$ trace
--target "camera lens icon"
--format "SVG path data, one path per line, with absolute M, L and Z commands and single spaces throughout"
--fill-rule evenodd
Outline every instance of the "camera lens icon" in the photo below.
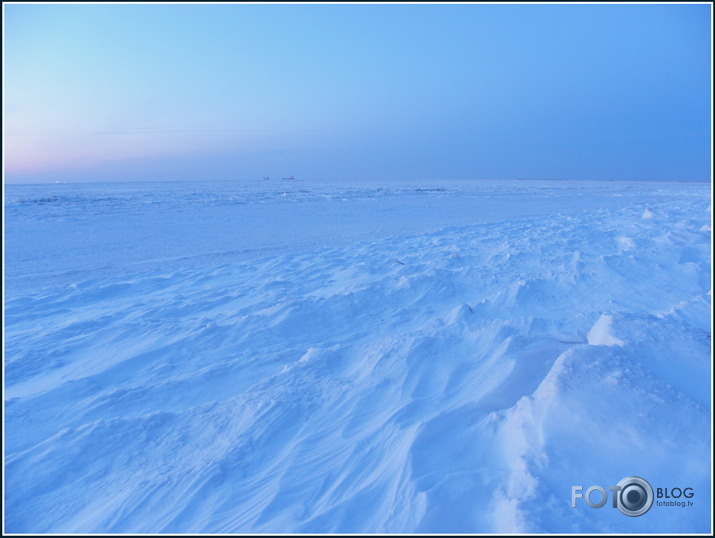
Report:
M 621 513 L 628 516 L 635 517 L 643 515 L 651 508 L 654 498 L 653 490 L 650 484 L 644 479 L 640 477 L 632 476 L 623 479 L 616 485 L 621 487 L 617 494 L 617 507 Z

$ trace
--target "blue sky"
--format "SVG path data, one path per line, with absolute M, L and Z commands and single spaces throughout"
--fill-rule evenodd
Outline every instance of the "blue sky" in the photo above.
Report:
M 343 180 L 483 178 L 528 178 L 710 181 L 710 54 L 711 6 L 703 4 L 569 5 L 401 4 L 397 5 L 79 4 L 4 4 L 5 174 L 6 181 L 76 181 L 246 179 L 288 176 Z

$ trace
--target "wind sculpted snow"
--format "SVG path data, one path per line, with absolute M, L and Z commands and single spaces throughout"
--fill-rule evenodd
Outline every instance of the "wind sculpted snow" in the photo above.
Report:
M 710 523 L 711 231 L 709 185 L 530 182 L 475 184 L 445 182 L 439 185 L 343 188 L 314 183 L 239 191 L 237 186 L 71 186 L 8 187 L 6 271 L 5 415 L 6 531 L 21 533 L 195 533 L 708 532 Z M 570 506 L 572 485 L 608 487 L 631 475 L 645 477 L 655 487 L 693 487 L 692 507 L 655 506 L 643 517 L 627 517 L 611 507 Z

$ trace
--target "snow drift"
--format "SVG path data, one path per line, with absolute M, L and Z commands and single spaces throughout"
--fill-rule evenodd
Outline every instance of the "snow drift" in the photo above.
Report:
M 69 193 L 56 186 L 8 188 L 6 270 L 8 275 L 5 338 L 5 511 L 7 532 L 193 533 L 710 532 L 711 335 L 710 194 L 708 185 L 532 182 L 445 184 L 434 186 L 350 189 L 314 184 L 235 193 L 236 186 L 77 186 Z M 643 476 L 655 487 L 693 487 L 692 507 L 654 507 L 642 517 L 630 518 L 611 508 L 571 507 L 571 485 L 612 485 L 627 475 Z

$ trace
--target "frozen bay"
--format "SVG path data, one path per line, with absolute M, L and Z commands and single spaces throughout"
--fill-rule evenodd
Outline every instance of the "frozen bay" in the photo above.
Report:
M 710 520 L 711 193 L 709 184 L 539 181 L 457 181 L 340 185 L 331 182 L 273 181 L 5 186 L 5 351 L 6 531 L 24 532 L 708 532 Z M 655 506 L 642 517 L 630 518 L 611 508 L 571 507 L 571 485 L 611 485 L 630 474 L 647 478 L 654 487 L 692 487 L 692 507 Z

